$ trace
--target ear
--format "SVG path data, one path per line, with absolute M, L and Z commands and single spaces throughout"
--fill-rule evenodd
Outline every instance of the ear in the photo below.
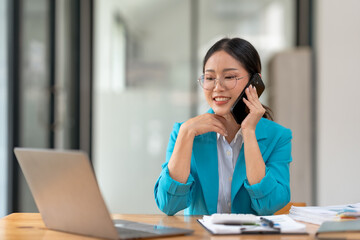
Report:
M 262 76 L 260 72 L 259 74 L 262 79 Z

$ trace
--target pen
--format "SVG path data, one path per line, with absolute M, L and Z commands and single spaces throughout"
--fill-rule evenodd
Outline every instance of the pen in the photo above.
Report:
M 261 222 L 266 223 L 269 227 L 274 228 L 274 222 L 273 221 L 263 217 L 260 217 Z
M 360 212 L 344 212 L 340 214 L 338 214 L 340 217 L 340 219 L 356 219 L 360 218 Z
M 236 226 L 241 226 L 239 225 L 246 226 L 260 226 L 260 224 L 254 223 L 238 223 L 234 222 L 232 223 L 223 223 L 223 225 Z

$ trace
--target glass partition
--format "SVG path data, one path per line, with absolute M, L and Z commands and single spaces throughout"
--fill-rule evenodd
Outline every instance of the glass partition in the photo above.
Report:
M 8 177 L 7 172 L 8 166 L 7 162 L 8 156 L 7 152 L 8 148 L 7 141 L 7 131 L 8 127 L 7 120 L 8 115 L 7 112 L 8 87 L 7 82 L 8 81 L 7 74 L 7 22 L 7 0 L 0 0 L 0 32 L 3 34 L 0 34 L 0 218 L 7 214 L 7 185 L 8 187 L 7 180 Z
M 183 121 L 190 117 L 190 66 L 189 62 L 190 54 L 190 22 L 189 17 L 190 1 L 135 1 L 95 1 L 95 40 L 94 99 L 93 160 L 97 176 L 104 196 L 112 212 L 145 213 L 151 213 L 156 209 L 153 197 L 153 187 L 165 158 L 165 153 L 170 132 L 175 121 Z
M 49 110 L 50 95 L 49 82 L 49 40 L 48 31 L 49 17 L 48 10 L 49 6 L 47 0 L 28 0 L 22 2 L 20 10 L 19 8 L 21 32 L 19 43 L 19 90 L 18 94 L 19 102 L 19 145 L 25 147 L 44 148 L 49 147 L 49 119 L 50 115 Z M 21 170 L 19 172 L 19 180 L 18 201 L 19 211 L 28 212 L 36 212 L 37 208 Z

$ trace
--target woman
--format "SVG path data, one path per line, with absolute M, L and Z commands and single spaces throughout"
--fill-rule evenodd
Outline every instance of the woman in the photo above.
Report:
M 154 191 L 156 202 L 161 211 L 171 216 L 184 208 L 187 215 L 207 215 L 215 213 L 250 213 L 260 215 L 271 215 L 288 203 L 290 199 L 289 174 L 289 164 L 291 160 L 291 131 L 270 120 L 271 116 L 268 111 L 260 102 L 255 88 L 251 85 L 246 90 L 247 99 L 243 99 L 250 112 L 239 126 L 230 113 L 230 109 L 246 85 L 253 74 L 261 73 L 261 65 L 260 58 L 255 48 L 248 41 L 238 38 L 229 39 L 224 38 L 213 45 L 206 54 L 203 64 L 203 76 L 199 78 L 206 100 L 211 108 L 207 113 L 197 116 L 182 123 L 176 123 L 171 134 L 167 150 L 166 161 L 163 165 L 161 174 L 156 183 Z

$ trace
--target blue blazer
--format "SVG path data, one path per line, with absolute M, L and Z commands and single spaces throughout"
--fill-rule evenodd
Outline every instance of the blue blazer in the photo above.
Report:
M 292 160 L 291 153 L 291 143 L 292 135 L 291 130 L 284 127 L 272 121 L 263 118 L 258 122 L 255 133 L 261 153 L 266 166 L 266 176 L 258 183 L 250 186 L 247 180 L 246 173 L 244 151 L 244 146 L 243 144 L 234 170 L 231 191 L 231 211 L 234 213 L 250 213 L 258 215 L 269 215 L 273 214 L 287 204 L 290 200 L 290 187 L 289 164 Z M 185 184 L 175 181 L 170 177 L 167 165 L 171 157 L 180 127 L 182 123 L 175 123 L 168 145 L 166 157 L 166 161 L 162 166 L 162 171 L 155 185 L 154 192 L 156 202 L 159 209 L 168 215 L 172 215 L 181 210 L 185 209 L 184 215 L 209 215 L 217 212 L 217 208 L 219 184 L 217 147 L 217 136 L 215 132 L 206 133 L 195 137 L 193 145 L 190 174 Z

